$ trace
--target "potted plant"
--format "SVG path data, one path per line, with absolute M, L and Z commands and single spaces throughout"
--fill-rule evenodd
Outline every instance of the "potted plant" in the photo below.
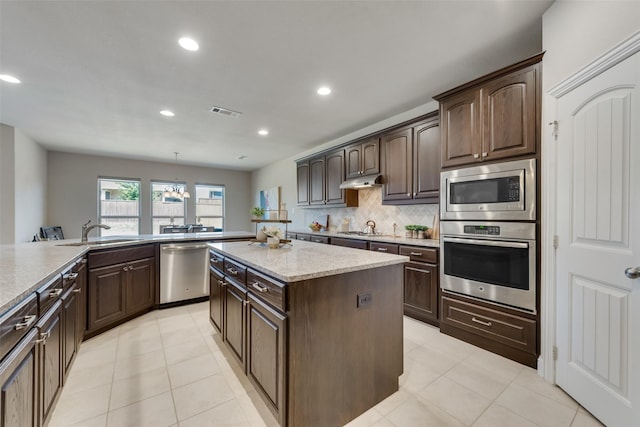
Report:
M 422 239 L 426 238 L 426 233 L 430 227 L 422 225 L 417 225 L 416 224 L 415 229 L 417 233 L 417 238 Z
M 251 214 L 253 219 L 263 219 L 265 213 L 265 209 L 261 207 L 257 206 L 251 209 Z
M 405 225 L 405 231 L 406 229 L 405 236 L 407 238 L 413 238 L 413 232 L 415 229 L 415 225 Z

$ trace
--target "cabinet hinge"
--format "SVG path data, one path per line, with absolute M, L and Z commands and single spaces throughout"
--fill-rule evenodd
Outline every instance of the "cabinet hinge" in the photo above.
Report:
M 559 127 L 557 119 L 553 121 L 548 124 L 553 127 L 552 131 L 552 135 L 557 142 L 557 140 L 559 131 Z
M 557 235 L 554 235 L 553 238 L 553 245 L 554 249 L 558 249 L 559 243 L 559 239 Z
M 558 359 L 558 350 L 557 346 L 554 345 L 552 349 L 552 354 L 554 362 L 555 361 Z

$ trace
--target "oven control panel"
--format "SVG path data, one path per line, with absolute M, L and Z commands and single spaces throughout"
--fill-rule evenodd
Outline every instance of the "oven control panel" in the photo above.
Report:
M 482 235 L 499 236 L 500 234 L 500 226 L 494 226 L 472 225 L 464 225 L 464 234 Z

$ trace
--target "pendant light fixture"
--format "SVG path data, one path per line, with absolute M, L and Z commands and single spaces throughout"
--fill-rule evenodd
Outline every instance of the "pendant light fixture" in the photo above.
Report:
M 165 187 L 163 195 L 166 198 L 170 197 L 183 199 L 190 198 L 190 193 L 186 190 L 185 186 L 177 183 Z M 177 171 L 178 157 L 179 152 L 174 152 L 175 156 L 176 169 Z M 177 177 L 173 180 L 178 181 Z

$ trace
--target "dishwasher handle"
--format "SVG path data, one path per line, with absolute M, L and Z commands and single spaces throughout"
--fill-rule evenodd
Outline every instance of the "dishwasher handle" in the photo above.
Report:
M 184 251 L 203 249 L 207 248 L 207 247 L 206 243 L 202 245 L 194 245 L 166 246 L 162 246 L 162 250 L 165 251 L 179 252 Z

